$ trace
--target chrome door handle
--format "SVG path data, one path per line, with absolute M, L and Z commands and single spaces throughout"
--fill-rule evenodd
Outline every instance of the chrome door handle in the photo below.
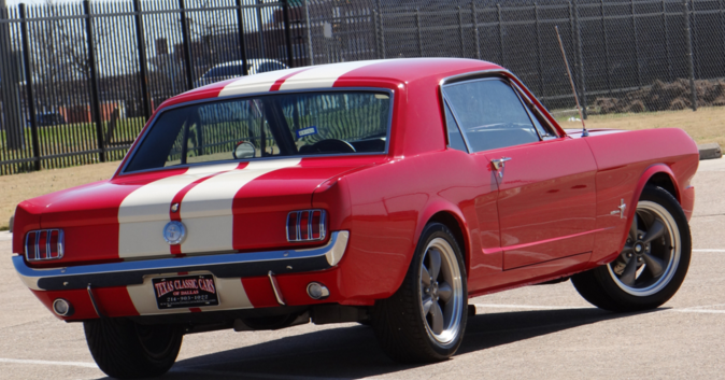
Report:
M 511 158 L 509 157 L 502 157 L 504 158 L 496 159 L 495 159 L 491 161 L 494 168 L 494 169 L 498 171 L 504 168 L 505 166 L 505 162 L 511 160 Z

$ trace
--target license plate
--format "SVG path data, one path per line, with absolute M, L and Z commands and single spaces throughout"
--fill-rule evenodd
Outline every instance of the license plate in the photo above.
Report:
M 186 308 L 204 306 L 214 306 L 219 304 L 214 279 L 212 275 L 198 275 L 192 276 L 152 279 L 152 281 L 155 291 L 158 309 Z

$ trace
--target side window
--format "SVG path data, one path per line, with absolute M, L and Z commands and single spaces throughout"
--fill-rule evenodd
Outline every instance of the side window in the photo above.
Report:
M 455 112 L 460 127 L 466 135 L 471 150 L 475 152 L 517 145 L 540 141 L 539 135 L 531 121 L 528 112 L 515 92 L 509 85 L 501 80 L 492 78 L 454 84 L 443 87 L 444 94 Z
M 448 135 L 449 147 L 466 152 L 467 152 L 467 149 L 457 124 L 448 105 L 444 104 L 446 124 L 447 134 Z

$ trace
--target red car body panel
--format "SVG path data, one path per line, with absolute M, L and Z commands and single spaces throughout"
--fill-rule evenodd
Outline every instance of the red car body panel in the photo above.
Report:
M 679 128 L 627 132 L 595 130 L 586 138 L 574 131 L 564 132 L 534 97 L 513 75 L 492 63 L 461 59 L 404 59 L 330 65 L 329 69 L 303 68 L 257 75 L 209 85 L 164 101 L 142 133 L 151 126 L 156 115 L 171 107 L 199 100 L 278 91 L 337 87 L 386 89 L 393 92 L 393 111 L 388 153 L 364 156 L 311 157 L 216 164 L 124 174 L 127 156 L 112 179 L 58 192 L 23 202 L 16 208 L 13 253 L 24 254 L 26 232 L 42 228 L 63 228 L 65 235 L 65 256 L 60 260 L 26 264 L 31 270 L 133 262 L 163 258 L 211 257 L 216 253 L 250 254 L 311 249 L 333 243 L 330 234 L 321 242 L 289 243 L 285 230 L 287 214 L 293 210 L 324 209 L 328 214 L 328 232 L 350 231 L 342 259 L 326 270 L 276 274 L 276 281 L 288 307 L 327 303 L 367 306 L 392 295 L 402 283 L 424 226 L 431 220 L 443 221 L 456 230 L 465 256 L 470 297 L 566 276 L 612 261 L 621 250 L 641 191 L 650 181 L 668 179 L 689 219 L 694 203 L 694 188 L 689 184 L 699 165 L 696 144 Z M 448 148 L 440 92 L 444 79 L 477 72 L 509 78 L 541 111 L 560 137 L 545 141 L 470 154 Z M 155 304 L 150 275 L 141 284 L 99 287 L 94 295 L 103 314 L 113 317 L 161 314 Z M 270 308 L 281 305 L 267 276 L 254 275 L 216 280 L 226 306 L 217 309 Z M 74 304 L 75 314 L 60 319 L 81 320 L 99 317 L 86 289 L 43 290 L 27 281 L 33 292 L 50 310 L 53 300 L 63 298 Z M 170 220 L 182 220 L 190 230 L 189 239 L 182 244 L 168 246 L 161 238 L 160 227 Z M 312 300 L 305 289 L 312 280 L 327 285 L 331 294 L 326 300 Z M 491 160 L 510 156 L 503 178 L 492 168 Z M 174 313 L 213 312 L 214 307 L 175 309 Z M 611 213 L 625 203 L 625 217 Z M 168 210 L 173 202 L 181 205 L 178 214 Z M 184 275 L 189 273 L 173 271 L 157 275 Z

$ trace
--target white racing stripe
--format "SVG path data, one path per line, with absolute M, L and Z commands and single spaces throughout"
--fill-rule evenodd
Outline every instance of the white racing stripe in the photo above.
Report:
M 181 247 L 181 253 L 187 253 L 228 251 L 233 249 L 233 222 L 232 205 L 235 194 L 244 186 L 258 177 L 277 170 L 296 166 L 301 162 L 300 157 L 290 159 L 279 159 L 250 162 L 246 168 L 222 173 L 203 182 L 192 188 L 183 199 L 181 207 L 181 219 L 187 228 L 187 236 Z
M 284 77 L 306 69 L 307 68 L 297 68 L 295 69 L 281 70 L 262 73 L 253 75 L 245 76 L 225 86 L 219 93 L 219 97 L 242 95 L 254 93 L 261 93 L 268 92 L 274 83 L 278 80 Z
M 335 64 L 316 66 L 293 76 L 286 80 L 281 86 L 280 91 L 285 90 L 293 90 L 311 88 L 327 88 L 332 87 L 337 80 L 342 76 L 354 70 L 381 62 L 378 60 L 372 60 L 370 61 L 362 61 L 348 62 Z
M 77 362 L 52 361 L 38 360 L 14 359 L 8 358 L 0 358 L 0 363 L 22 364 L 33 365 L 40 365 L 63 366 L 68 366 L 88 368 L 99 369 L 95 363 Z
M 162 234 L 164 226 L 170 221 L 169 213 L 172 200 L 183 188 L 197 180 L 210 175 L 235 169 L 239 163 L 229 163 L 218 165 L 191 167 L 183 174 L 169 177 L 150 183 L 139 188 L 127 196 L 120 205 L 118 214 L 119 230 L 119 257 L 124 258 L 170 254 L 169 245 L 164 239 Z

